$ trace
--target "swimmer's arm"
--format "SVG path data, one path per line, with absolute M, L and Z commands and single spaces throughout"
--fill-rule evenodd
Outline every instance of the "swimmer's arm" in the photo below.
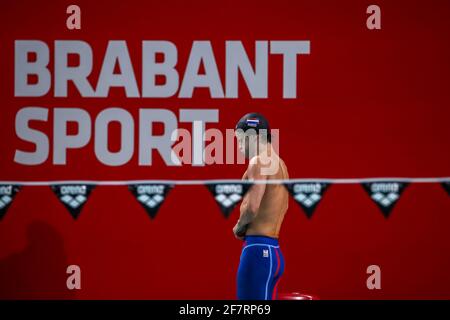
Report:
M 240 208 L 241 213 L 237 225 L 237 229 L 245 229 L 245 225 L 246 226 L 253 221 L 257 214 L 266 188 L 266 184 L 262 183 L 258 183 L 253 185 L 250 189 L 245 196 Z M 267 176 L 261 175 L 261 166 L 259 162 L 255 160 L 250 162 L 249 167 L 247 171 L 247 176 L 248 180 L 266 180 Z

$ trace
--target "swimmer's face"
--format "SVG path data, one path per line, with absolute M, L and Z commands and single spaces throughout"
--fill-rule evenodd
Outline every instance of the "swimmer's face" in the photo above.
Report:
M 251 134 L 246 134 L 241 130 L 236 130 L 235 133 L 238 143 L 238 147 L 240 152 L 243 153 L 246 158 L 250 158 L 255 155 L 256 155 L 257 141 L 257 135 Z

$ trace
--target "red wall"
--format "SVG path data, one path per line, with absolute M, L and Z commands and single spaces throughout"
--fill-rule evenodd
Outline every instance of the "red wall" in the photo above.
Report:
M 53 166 L 50 162 L 37 166 L 24 166 L 12 162 L 17 148 L 33 148 L 15 136 L 14 119 L 18 110 L 27 105 L 84 108 L 94 117 L 105 108 L 115 106 L 127 109 L 137 118 L 138 108 L 165 108 L 175 111 L 182 108 L 219 108 L 220 123 L 210 126 L 222 129 L 231 128 L 244 113 L 256 110 L 266 115 L 274 128 L 280 128 L 280 150 L 292 178 L 425 177 L 450 176 L 449 92 L 450 84 L 450 5 L 448 1 L 377 1 L 382 13 L 382 30 L 371 31 L 366 28 L 367 1 L 194 1 L 77 1 L 82 10 L 82 30 L 68 31 L 65 26 L 67 1 L 42 2 L 2 0 L 0 15 L 0 95 L 2 111 L 0 115 L 0 180 L 96 179 L 100 180 L 240 178 L 245 169 L 244 165 L 213 165 L 201 168 L 187 165 L 177 168 L 165 166 L 159 157 L 151 167 L 138 167 L 136 154 L 128 164 L 120 167 L 105 167 L 95 157 L 92 142 L 81 150 L 70 151 L 67 166 Z M 208 190 L 202 186 L 176 186 L 152 221 L 125 186 L 98 186 L 92 193 L 78 220 L 74 220 L 48 187 L 24 187 L 0 223 L 0 298 L 222 299 L 235 297 L 235 277 L 242 243 L 234 239 L 231 230 L 238 216 L 237 208 L 228 220 L 224 219 Z M 385 219 L 360 185 L 332 185 L 310 221 L 292 199 L 280 236 L 287 269 L 279 285 L 279 291 L 299 291 L 325 298 L 450 298 L 450 200 L 439 184 L 412 184 L 406 190 L 389 218 Z M 212 40 L 222 80 L 223 76 L 225 40 L 242 40 L 251 57 L 255 40 L 311 40 L 311 54 L 299 57 L 299 99 L 287 100 L 281 98 L 282 58 L 270 58 L 269 99 L 252 99 L 241 83 L 239 99 L 211 99 L 208 90 L 197 89 L 192 99 L 148 99 L 126 98 L 123 89 L 112 89 L 108 98 L 81 98 L 73 85 L 69 89 L 69 98 L 55 98 L 51 94 L 38 98 L 14 98 L 14 41 L 18 39 L 44 40 L 52 49 L 54 40 L 79 39 L 87 41 L 94 50 L 94 75 L 89 79 L 96 83 L 107 41 L 123 39 L 127 41 L 138 82 L 141 77 L 141 40 L 170 40 L 178 46 L 180 71 L 184 70 L 192 40 Z M 66 290 L 66 267 L 70 264 L 80 265 L 82 274 L 82 290 Z M 366 285 L 366 267 L 372 264 L 380 265 L 382 290 L 367 290 Z M 35 125 L 50 136 L 52 125 L 50 121 Z M 118 138 L 118 129 L 110 134 Z

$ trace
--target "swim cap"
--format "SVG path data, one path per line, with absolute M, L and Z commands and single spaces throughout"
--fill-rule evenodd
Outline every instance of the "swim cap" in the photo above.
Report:
M 269 142 L 271 141 L 270 130 L 269 124 L 267 120 L 262 114 L 258 113 L 248 113 L 240 119 L 236 125 L 236 130 L 240 129 L 246 132 L 246 131 L 251 129 L 255 130 L 256 134 L 259 134 L 259 130 L 266 130 L 265 132 L 267 135 L 267 141 Z

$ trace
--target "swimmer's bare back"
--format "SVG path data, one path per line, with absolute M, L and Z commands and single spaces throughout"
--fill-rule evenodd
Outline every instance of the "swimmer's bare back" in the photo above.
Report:
M 254 184 L 247 193 L 244 198 L 240 207 L 242 216 L 243 211 L 252 206 L 255 215 L 251 222 L 247 224 L 246 228 L 245 235 L 257 235 L 278 238 L 281 226 L 286 212 L 288 208 L 288 201 L 289 197 L 287 189 L 281 184 Z M 288 179 L 289 177 L 286 165 L 283 160 L 273 153 L 272 160 L 278 164 L 275 169 L 273 174 L 266 175 L 262 170 L 264 168 L 257 156 L 250 161 L 247 171 L 244 173 L 243 180 L 269 180 Z

